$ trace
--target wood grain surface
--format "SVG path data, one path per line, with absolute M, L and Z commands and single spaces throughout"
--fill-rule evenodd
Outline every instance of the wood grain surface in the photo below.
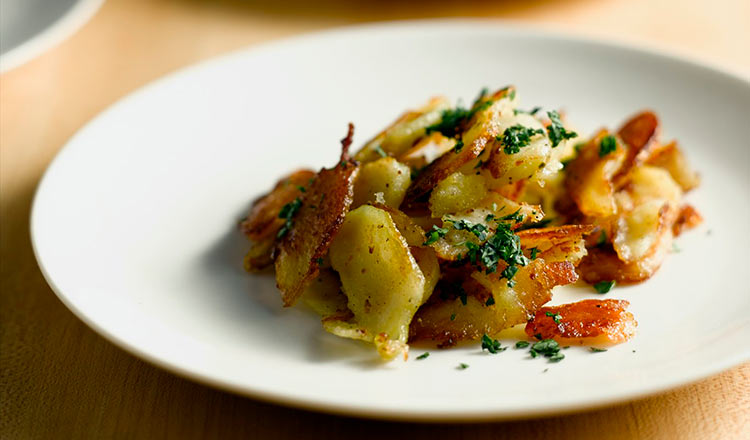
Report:
M 28 224 L 32 194 L 45 168 L 68 139 L 93 116 L 130 91 L 170 71 L 215 54 L 285 36 L 328 27 L 376 20 L 456 16 L 478 16 L 511 19 L 540 26 L 675 50 L 748 76 L 750 69 L 750 4 L 747 0 L 681 1 L 616 0 L 432 1 L 291 1 L 108 0 L 91 22 L 64 43 L 0 78 L 0 439 L 57 438 L 352 438 L 475 439 L 545 438 L 566 439 L 746 439 L 750 438 L 750 363 L 669 393 L 604 409 L 560 417 L 506 423 L 438 426 L 358 420 L 279 407 L 204 387 L 155 368 L 109 344 L 72 315 L 54 295 L 42 278 L 31 251 Z

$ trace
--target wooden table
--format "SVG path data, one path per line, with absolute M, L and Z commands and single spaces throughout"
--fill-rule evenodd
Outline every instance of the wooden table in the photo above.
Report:
M 237 436 L 256 438 L 333 438 L 406 436 L 417 439 L 554 438 L 558 439 L 619 438 L 717 439 L 750 438 L 750 363 L 698 383 L 665 394 L 601 410 L 562 417 L 497 424 L 435 426 L 364 421 L 283 408 L 224 393 L 184 380 L 147 364 L 109 344 L 73 316 L 54 296 L 39 272 L 31 250 L 28 223 L 32 195 L 43 170 L 69 137 L 93 116 L 125 94 L 171 70 L 229 50 L 293 34 L 349 23 L 393 19 L 454 16 L 502 17 L 552 28 L 670 48 L 747 75 L 750 71 L 750 1 L 711 0 L 711 2 L 628 0 L 512 0 L 495 2 L 465 1 L 306 1 L 108 0 L 92 21 L 70 39 L 48 53 L 0 78 L 0 239 L 1 309 L 0 438 L 10 439 L 43 438 L 227 438 Z

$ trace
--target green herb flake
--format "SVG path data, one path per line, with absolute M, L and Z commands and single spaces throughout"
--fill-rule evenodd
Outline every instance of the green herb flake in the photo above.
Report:
M 486 300 L 485 304 L 486 306 L 490 306 L 495 304 L 495 300 L 493 296 L 491 296 Z
M 508 155 L 520 152 L 521 148 L 528 146 L 533 136 L 544 133 L 542 129 L 534 129 L 517 124 L 510 127 L 506 128 L 502 135 L 496 137 L 496 140 L 502 143 L 504 147 L 503 150 Z
M 443 237 L 448 233 L 448 229 L 444 228 L 437 227 L 436 225 L 433 225 L 432 230 L 426 233 L 426 240 L 422 245 L 430 245 L 436 242 Z
M 303 186 L 298 186 L 297 188 L 303 193 L 307 192 L 306 191 L 306 188 Z
M 594 347 L 590 347 L 590 351 L 596 353 L 601 352 L 605 352 L 608 350 L 606 349 Z
M 460 284 L 456 284 L 459 294 L 459 298 L 462 304 L 462 305 L 466 306 L 468 297 L 467 298 L 467 293 L 463 287 Z
M 520 214 L 521 207 L 513 213 L 505 216 L 501 218 L 501 220 L 508 221 L 513 221 L 517 223 L 521 223 L 524 219 L 524 215 Z
M 452 315 L 451 313 L 450 320 L 453 321 L 454 321 L 456 317 L 456 315 L 454 312 Z
M 377 145 L 374 149 L 375 152 L 382 157 L 387 157 L 387 153 L 384 151 L 380 145 Z
M 424 353 L 416 357 L 417 360 L 422 360 L 427 358 L 431 354 L 428 352 L 424 352 Z
M 549 357 L 549 362 L 555 363 L 560 361 L 564 359 L 565 357 L 566 356 L 562 353 L 557 353 Z
M 476 169 L 481 168 L 483 166 L 485 162 L 484 162 L 480 159 L 479 159 L 476 166 L 473 168 Z
M 558 314 L 551 312 L 545 312 L 545 315 L 548 317 L 552 317 L 554 322 L 557 324 L 560 324 L 561 322 L 562 316 L 559 314 Z
M 599 157 L 603 157 L 607 155 L 616 150 L 617 144 L 615 137 L 611 135 L 608 135 L 601 139 L 599 146 Z
M 578 136 L 576 132 L 566 130 L 557 111 L 548 111 L 547 114 L 550 120 L 550 124 L 547 128 L 548 135 L 554 149 L 556 147 L 564 140 L 571 139 Z
M 539 251 L 537 247 L 534 247 L 530 249 L 530 258 L 531 260 L 535 260 L 537 256 Z
M 492 354 L 496 354 L 500 352 L 505 351 L 508 347 L 502 347 L 499 341 L 490 337 L 486 334 L 483 334 L 481 341 L 481 347 L 483 351 L 486 350 Z
M 615 285 L 615 281 L 611 281 L 602 281 L 597 283 L 593 286 L 596 291 L 601 294 L 605 294 L 609 292 Z
M 542 340 L 543 339 L 541 333 L 538 333 L 533 336 L 538 340 Z
M 285 219 L 285 223 L 282 226 L 277 233 L 277 238 L 281 238 L 285 236 L 291 229 L 293 225 L 293 219 L 294 215 L 298 212 L 302 205 L 302 201 L 298 196 L 296 199 L 289 203 L 283 206 L 278 216 L 280 218 Z
M 458 367 L 457 368 L 461 370 L 465 370 L 465 369 L 469 368 L 469 365 L 465 363 L 460 363 Z
M 515 348 L 519 349 L 528 347 L 530 344 L 530 342 L 526 341 L 517 341 L 515 345 Z
M 454 147 L 453 146 L 453 151 L 454 153 L 458 153 L 462 150 L 464 146 L 464 142 L 463 141 L 459 139 L 456 143 Z
M 605 230 L 600 231 L 600 235 L 597 240 L 597 246 L 599 247 L 604 246 L 607 242 L 607 234 Z

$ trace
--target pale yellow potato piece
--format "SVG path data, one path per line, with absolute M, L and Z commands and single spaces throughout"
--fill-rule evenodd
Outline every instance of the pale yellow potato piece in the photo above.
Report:
M 656 199 L 662 200 L 676 206 L 680 203 L 683 193 L 681 188 L 675 181 L 667 170 L 653 166 L 644 165 L 636 168 L 631 172 L 630 180 L 626 190 L 630 195 L 635 205 L 649 200 Z
M 312 281 L 305 289 L 300 299 L 318 314 L 324 317 L 340 315 L 347 312 L 347 299 L 341 290 L 341 284 L 337 275 L 332 269 L 321 269 L 319 276 Z
M 448 152 L 454 148 L 456 144 L 456 139 L 446 137 L 441 133 L 436 131 L 419 140 L 414 146 L 402 154 L 398 158 L 399 162 L 404 163 L 415 169 L 420 169 L 428 165 L 444 154 Z
M 517 125 L 533 129 L 539 129 L 543 133 L 532 136 L 528 145 L 521 147 L 519 152 L 511 154 L 505 153 L 502 142 L 495 140 L 489 148 L 493 149 L 487 165 L 494 178 L 504 184 L 513 183 L 523 179 L 533 180 L 539 171 L 545 168 L 552 152 L 552 148 L 545 129 L 541 122 L 531 115 L 523 113 L 516 115 L 511 115 L 500 117 L 497 122 L 498 132 L 501 137 L 507 128 Z
M 384 157 L 362 166 L 354 186 L 354 199 L 352 207 L 355 208 L 369 202 L 375 202 L 378 198 L 377 194 L 381 194 L 381 202 L 390 207 L 397 208 L 401 205 L 407 190 L 411 182 L 410 170 L 408 166 L 400 163 L 392 157 Z
M 613 239 L 613 246 L 620 259 L 627 263 L 633 262 L 641 259 L 648 255 L 653 247 L 658 241 L 660 234 L 664 229 L 668 229 L 667 225 L 663 224 L 665 204 L 663 200 L 652 200 L 636 205 L 633 209 L 618 218 L 615 235 Z
M 433 217 L 438 218 L 448 214 L 464 211 L 476 205 L 487 196 L 487 187 L 485 179 L 480 175 L 471 174 L 467 175 L 460 172 L 456 172 L 440 182 L 434 189 L 430 197 L 429 204 Z
M 366 144 L 361 150 L 356 153 L 354 158 L 361 163 L 377 160 L 380 156 L 377 151 L 378 147 L 389 156 L 399 156 L 412 147 L 415 142 L 426 134 L 426 128 L 441 121 L 443 112 L 451 107 L 450 101 L 444 97 L 435 97 L 419 109 L 405 113 L 387 128 Z
M 440 266 L 435 252 L 432 248 L 423 246 L 417 247 L 412 246 L 410 250 L 424 276 L 425 281 L 422 299 L 420 305 L 427 301 L 427 300 L 433 292 L 440 278 Z
M 382 357 L 391 358 L 401 351 L 408 349 L 406 345 L 409 325 L 425 294 L 425 278 L 407 243 L 386 211 L 366 204 L 349 213 L 332 243 L 329 254 L 332 266 L 339 274 L 344 292 L 348 299 L 348 307 L 355 316 L 351 322 L 372 338 Z

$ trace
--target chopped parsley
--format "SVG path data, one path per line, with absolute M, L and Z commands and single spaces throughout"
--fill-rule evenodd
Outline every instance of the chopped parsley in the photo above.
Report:
M 481 223 L 473 224 L 463 219 L 457 221 L 447 220 L 453 224 L 454 229 L 459 230 L 466 230 L 470 232 L 476 236 L 480 241 L 484 241 L 487 237 L 487 227 Z
M 602 230 L 597 240 L 597 246 L 599 246 L 600 247 L 605 245 L 607 241 L 607 234 L 605 230 Z
M 426 233 L 426 240 L 422 245 L 430 245 L 436 242 L 443 237 L 448 233 L 448 229 L 444 228 L 440 228 L 433 224 L 432 230 Z
M 465 369 L 469 368 L 469 365 L 465 363 L 460 363 L 458 367 L 457 368 L 461 370 L 465 370 Z
M 503 220 L 509 220 L 518 223 L 522 222 L 524 219 L 524 215 L 520 214 L 520 212 L 521 208 L 520 208 L 513 213 L 505 216 L 500 219 Z
M 527 341 L 517 341 L 514 347 L 518 349 L 527 347 L 531 344 Z
M 521 148 L 528 146 L 532 137 L 538 134 L 543 134 L 543 130 L 525 127 L 519 124 L 517 124 L 510 127 L 506 128 L 502 135 L 496 137 L 496 140 L 501 142 L 504 146 L 503 151 L 508 155 L 520 152 Z
M 530 229 L 543 228 L 549 225 L 554 219 L 550 218 L 552 219 L 546 219 L 536 222 L 531 223 L 524 225 L 523 225 L 516 229 L 516 231 L 518 231 Z
M 306 188 L 303 186 L 297 186 L 297 187 L 300 191 L 304 193 L 306 192 Z
M 615 281 L 613 280 L 611 281 L 602 281 L 595 284 L 594 285 L 595 290 L 599 293 L 602 294 L 608 293 L 614 286 L 615 285 Z
M 281 238 L 285 236 L 291 229 L 293 225 L 293 219 L 294 215 L 298 212 L 302 205 L 302 201 L 298 196 L 293 202 L 288 203 L 281 208 L 278 218 L 286 219 L 284 223 L 277 233 L 276 237 Z
M 605 352 L 608 350 L 606 349 L 594 347 L 590 347 L 590 351 L 593 352 Z
M 548 135 L 554 149 L 556 147 L 564 140 L 574 138 L 578 136 L 576 132 L 566 130 L 561 120 L 558 112 L 553 110 L 554 111 L 548 111 L 547 114 L 550 120 L 550 124 L 547 128 Z
M 424 353 L 416 357 L 417 360 L 422 360 L 427 358 L 431 354 L 428 352 L 424 352 Z
M 459 139 L 453 148 L 454 153 L 458 153 L 462 150 L 464 146 L 464 142 L 463 141 Z
M 530 249 L 530 258 L 531 260 L 535 260 L 539 251 L 537 247 L 534 247 Z
M 599 146 L 599 157 L 603 157 L 616 150 L 617 146 L 615 137 L 611 135 L 608 135 L 601 139 Z
M 560 353 L 560 345 L 553 339 L 544 339 L 531 345 L 530 353 L 531 357 L 535 358 L 540 355 L 548 358 L 550 362 L 558 362 L 565 358 L 564 354 Z
M 496 354 L 500 352 L 505 351 L 508 347 L 502 347 L 499 341 L 490 337 L 486 334 L 483 334 L 481 341 L 481 346 L 483 351 L 486 350 L 492 354 Z
M 480 159 L 479 159 L 476 166 L 473 168 L 476 169 L 481 168 L 485 162 L 484 162 Z
M 492 104 L 492 100 L 482 101 L 487 94 L 487 90 L 483 89 L 479 96 L 475 101 L 471 109 L 464 108 L 459 105 L 453 109 L 443 110 L 440 121 L 427 127 L 426 134 L 437 131 L 447 137 L 454 138 L 459 134 L 463 127 L 476 113 L 485 109 Z
M 542 108 L 543 107 L 537 106 L 528 111 L 526 111 L 519 109 L 514 109 L 514 115 L 517 115 L 521 113 L 529 114 L 530 115 L 534 115 L 542 109 Z
M 454 321 L 456 317 L 456 315 L 454 312 L 452 315 L 451 313 L 450 320 L 453 321 Z
M 467 298 L 467 293 L 461 284 L 456 284 L 459 294 L 458 296 L 463 306 L 467 305 L 467 301 L 468 297 Z
M 387 157 L 387 153 L 384 151 L 380 145 L 377 145 L 374 149 L 375 152 L 382 157 Z
M 493 296 L 491 296 L 486 300 L 485 304 L 486 306 L 490 306 L 495 304 L 495 300 Z
M 557 324 L 560 324 L 561 322 L 562 316 L 559 314 L 558 314 L 551 312 L 545 312 L 545 315 L 548 317 L 552 317 L 554 322 Z

